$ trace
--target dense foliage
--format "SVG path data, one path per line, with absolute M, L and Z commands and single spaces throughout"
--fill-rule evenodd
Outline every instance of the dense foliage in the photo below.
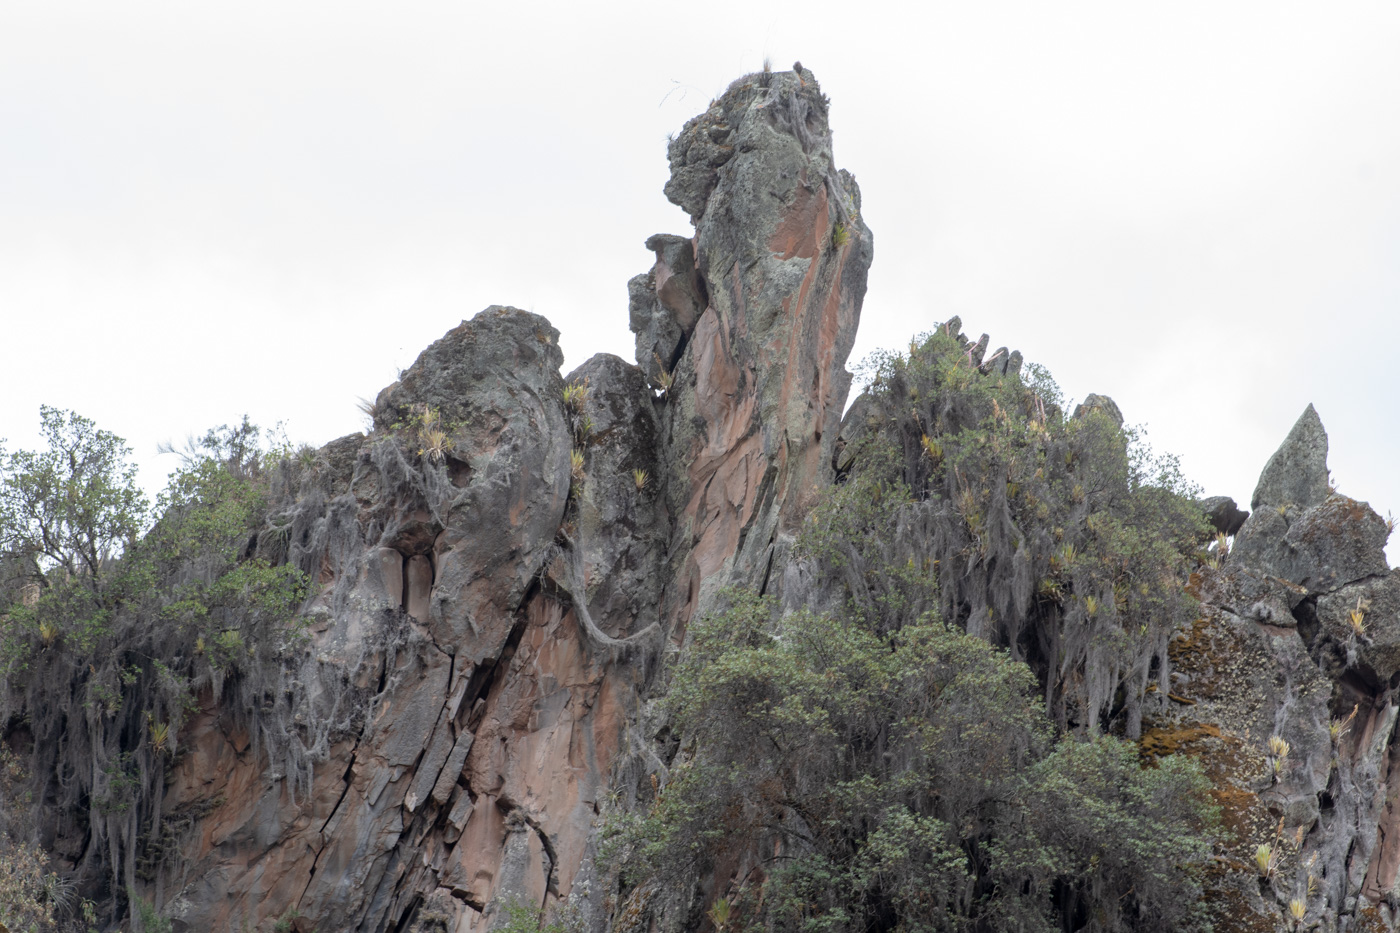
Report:
M 258 429 L 247 423 L 216 429 L 192 445 L 155 508 L 152 527 L 123 442 L 77 415 L 46 408 L 42 413 L 47 450 L 11 453 L 0 468 L 0 539 L 4 576 L 0 583 L 0 661 L 5 675 L 0 710 L 27 779 L 7 786 L 4 831 L 21 844 L 38 837 L 50 849 L 59 838 L 77 842 L 63 847 L 83 889 L 108 891 L 108 909 L 117 910 L 139 877 L 152 878 L 163 854 L 162 793 L 182 725 L 205 704 L 229 699 L 234 710 L 251 711 L 276 701 L 283 657 L 299 636 L 295 613 L 308 591 L 305 576 L 289 565 L 273 566 L 251 555 L 250 538 L 267 514 L 269 483 L 258 448 Z
M 695 906 L 708 901 L 707 921 L 719 930 L 1098 931 L 1190 929 L 1201 927 L 1199 876 L 1213 842 L 1214 811 L 1198 767 L 1180 757 L 1143 768 L 1134 739 L 1154 688 L 1166 682 L 1166 642 L 1193 610 L 1181 588 L 1204 524 L 1171 460 L 1156 460 L 1105 411 L 1064 418 L 1054 384 L 1042 373 L 983 372 L 950 327 L 877 362 L 870 391 L 857 403 L 838 482 L 813 512 L 797 545 L 808 587 L 783 607 L 740 589 L 727 593 L 728 608 L 694 624 L 664 701 L 671 734 L 679 736 L 668 773 L 643 812 L 614 820 L 614 845 L 628 884 L 656 892 L 695 890 L 694 879 L 713 878 L 679 926 L 703 925 Z
M 878 629 L 897 626 L 912 613 L 935 604 L 948 621 L 1007 650 L 1031 665 L 1044 685 L 1047 704 L 1058 726 L 1086 731 L 1116 727 L 1136 738 L 1149 690 L 1167 693 L 1166 643 L 1196 610 L 1182 584 L 1209 530 L 1173 457 L 1155 458 L 1140 436 L 1097 407 L 1072 418 L 1062 414 L 1058 389 L 1043 369 L 1028 367 L 1028 376 L 981 371 L 949 326 L 911 345 L 910 354 L 877 357 L 869 391 L 854 405 L 855 435 L 844 455 L 844 479 L 816 512 L 805 534 L 804 548 L 817 564 L 816 577 L 838 579 L 843 600 Z
M 666 701 L 685 744 L 649 812 L 622 829 L 633 877 L 668 890 L 685 889 L 695 878 L 712 876 L 734 924 L 780 930 L 1158 930 L 1191 928 L 1198 919 L 1198 871 L 1210 853 L 1211 811 L 1200 771 L 1184 759 L 1170 757 L 1154 768 L 1142 768 L 1134 744 L 1107 737 L 1056 741 L 1030 670 L 984 642 L 927 617 L 882 635 L 843 619 L 797 611 L 774 621 L 770 602 L 734 590 L 730 608 L 699 623 Z

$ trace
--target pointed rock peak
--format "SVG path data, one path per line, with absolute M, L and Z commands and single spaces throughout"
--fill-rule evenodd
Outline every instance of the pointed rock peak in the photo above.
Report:
M 1327 461 L 1328 445 L 1327 434 L 1313 405 L 1309 404 L 1280 447 L 1272 456 L 1262 472 L 1251 501 L 1251 509 L 1287 507 L 1289 511 L 1307 509 L 1324 501 L 1329 494 Z
M 784 150 L 781 140 L 791 144 L 795 152 L 784 154 L 789 164 L 781 168 L 803 174 L 803 184 L 814 184 L 831 171 L 831 132 L 827 122 L 828 102 L 810 70 L 787 72 L 758 72 L 736 80 L 705 112 L 690 120 L 668 146 L 671 176 L 665 187 L 666 196 L 699 222 L 718 183 L 721 171 L 736 155 L 761 150 Z
M 1118 405 L 1109 396 L 1090 393 L 1075 409 L 1072 418 L 1079 419 L 1085 417 L 1091 412 L 1100 411 L 1121 427 L 1124 422 L 1124 418 Z

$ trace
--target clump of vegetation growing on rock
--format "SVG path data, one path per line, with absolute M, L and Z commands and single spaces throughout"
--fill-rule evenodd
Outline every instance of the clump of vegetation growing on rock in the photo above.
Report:
M 839 460 L 841 474 L 810 515 L 796 546 L 812 588 L 786 609 L 740 589 L 726 593 L 728 608 L 694 624 L 664 701 L 675 756 L 641 812 L 613 818 L 613 850 L 635 899 L 649 890 L 682 927 L 702 922 L 705 900 L 725 899 L 727 927 L 777 930 L 1182 930 L 1202 928 L 1201 880 L 1218 822 L 1200 767 L 1185 756 L 1166 756 L 1145 767 L 1135 739 L 1154 686 L 1165 696 L 1167 641 L 1193 613 L 1183 580 L 1205 538 L 1205 524 L 1172 460 L 1154 458 L 1137 437 L 1101 411 L 1066 419 L 1055 383 L 1041 370 L 985 373 L 952 332 L 916 340 L 909 354 L 880 357 Z M 664 892 L 696 893 L 667 909 Z M 692 884 L 696 877 L 716 879 L 703 897 Z
M 930 614 L 878 629 L 866 619 L 794 612 L 775 620 L 772 603 L 740 590 L 728 593 L 730 608 L 697 623 L 666 700 L 683 747 L 646 813 L 613 823 L 630 882 L 663 891 L 687 890 L 698 876 L 718 879 L 713 895 L 728 899 L 731 927 L 779 930 L 1181 930 L 1201 927 L 1199 876 L 1211 851 L 1213 816 L 1200 768 L 1183 755 L 1144 769 L 1135 744 L 1104 736 L 1056 739 L 1032 671 L 983 640 L 947 626 Z
M 76 414 L 44 408 L 42 418 L 47 450 L 14 452 L 0 460 L 0 664 L 5 669 L 0 714 L 9 744 L 27 758 L 28 781 L 10 789 L 1 803 L 11 834 L 26 843 L 42 820 L 47 836 L 75 838 L 73 876 L 84 890 L 104 892 L 108 909 L 118 916 L 123 898 L 159 859 L 150 849 L 161 837 L 166 768 L 178 752 L 181 728 L 203 704 L 219 700 L 244 715 L 257 746 L 296 757 L 296 732 L 290 725 L 298 687 L 286 660 L 304 638 L 297 613 L 309 589 L 306 576 L 291 564 L 273 565 L 255 556 L 256 533 L 268 510 L 273 475 L 259 445 L 259 429 L 247 422 L 213 430 L 191 445 L 152 512 L 148 510 L 123 441 Z
M 945 328 L 913 343 L 909 353 L 876 357 L 870 387 L 860 402 L 865 416 L 847 453 L 841 483 L 814 514 L 802 546 L 824 574 L 835 575 L 852 611 L 887 629 L 912 610 L 937 606 L 946 620 L 1007 650 L 1037 673 L 1056 724 L 1084 731 L 1116 729 L 1136 738 L 1150 689 L 1167 696 L 1167 642 L 1196 610 L 1182 586 L 1209 530 L 1174 457 L 1155 457 L 1140 435 L 1096 408 L 1074 419 L 1063 416 L 1058 388 L 1042 368 L 1028 366 L 1025 375 L 982 370 L 955 336 Z

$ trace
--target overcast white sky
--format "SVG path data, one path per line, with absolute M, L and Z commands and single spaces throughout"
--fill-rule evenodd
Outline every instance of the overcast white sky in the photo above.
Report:
M 130 440 L 153 490 L 173 466 L 155 445 L 248 414 L 316 445 L 361 427 L 355 397 L 372 397 L 435 338 L 490 303 L 513 304 L 548 316 L 561 331 L 568 369 L 601 350 L 632 359 L 625 281 L 649 267 L 648 234 L 691 231 L 685 215 L 663 199 L 666 137 L 742 72 L 802 59 L 832 99 L 837 161 L 857 175 L 877 250 L 855 356 L 894 345 L 952 315 L 1049 367 L 1070 397 L 1105 392 L 1206 490 L 1248 502 L 1260 468 L 1310 401 L 1330 431 L 1332 473 L 1344 493 L 1400 513 L 1400 421 L 1396 398 L 1400 292 L 1400 3 L 1171 2 L 874 4 L 778 3 L 188 2 L 0 2 L 0 433 L 15 447 L 35 444 L 40 402 L 75 409 Z

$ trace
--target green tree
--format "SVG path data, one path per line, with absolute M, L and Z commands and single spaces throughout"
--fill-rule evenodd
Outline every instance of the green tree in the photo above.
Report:
M 1183 758 L 1143 769 L 1134 744 L 1106 737 L 1055 739 L 1032 671 L 989 644 L 929 617 L 910 621 L 897 631 L 879 635 L 850 620 L 799 611 L 775 618 L 771 601 L 733 590 L 729 610 L 699 621 L 665 702 L 683 747 L 646 813 L 616 826 L 632 882 L 674 892 L 721 871 L 715 895 L 727 897 L 743 927 L 787 931 L 923 930 L 930 931 L 1171 930 L 1199 926 L 1199 871 L 1210 853 L 1212 813 L 1200 770 Z
M 876 361 L 870 389 L 851 409 L 835 486 L 825 491 L 797 540 L 811 585 L 787 611 L 742 591 L 730 592 L 727 610 L 693 624 L 664 704 L 676 754 L 641 813 L 615 819 L 616 849 L 632 883 L 660 891 L 693 891 L 693 878 L 713 877 L 734 926 L 795 931 L 1071 931 L 1183 930 L 1201 927 L 1199 876 L 1213 846 L 1214 812 L 1198 767 L 1178 757 L 1144 769 L 1132 741 L 1153 701 L 1148 685 L 1168 682 L 1166 642 L 1192 615 L 1183 586 L 1205 526 L 1173 459 L 1154 457 L 1139 436 L 1099 411 L 1066 419 L 1048 373 L 983 373 L 947 328 Z M 691 901 L 681 925 L 697 923 L 704 897 Z
M 162 805 L 166 768 L 179 747 L 181 728 L 202 693 L 220 699 L 227 708 L 254 719 L 249 728 L 288 776 L 309 781 L 308 759 L 319 740 L 296 731 L 301 721 L 309 733 L 322 726 L 300 706 L 308 693 L 288 672 L 302 637 L 296 614 L 308 591 L 305 575 L 279 557 L 276 565 L 254 554 L 257 533 L 264 529 L 273 495 L 255 427 L 248 422 L 214 429 L 188 446 L 183 463 L 157 501 L 156 519 L 142 535 L 148 516 L 122 441 L 77 415 L 44 408 L 43 422 L 50 449 L 6 456 L 0 484 L 0 536 L 12 574 L 0 591 L 0 662 L 3 666 L 0 721 L 27 723 L 29 786 L 3 796 L 6 809 L 25 811 L 30 825 L 62 818 L 88 833 L 76 873 L 85 890 L 102 894 L 104 908 L 114 921 L 125 909 L 139 877 L 161 873 Z
M 45 406 L 41 408 L 42 433 L 49 447 L 45 450 L 0 454 L 0 548 L 27 580 L 48 588 L 55 570 L 68 579 L 85 577 L 92 588 L 97 588 L 108 565 L 141 531 L 147 519 L 148 503 L 136 483 L 136 467 L 129 463 L 130 450 L 121 439 L 78 414 Z

